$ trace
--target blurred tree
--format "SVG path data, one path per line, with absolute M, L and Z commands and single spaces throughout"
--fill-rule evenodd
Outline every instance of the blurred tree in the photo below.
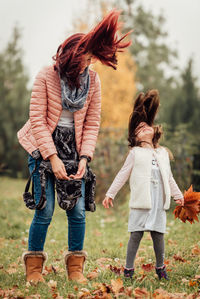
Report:
M 200 119 L 199 115 L 200 107 L 200 100 L 199 91 L 197 87 L 197 80 L 193 74 L 193 62 L 192 58 L 189 60 L 187 65 L 181 76 L 182 82 L 181 81 L 179 92 L 177 96 L 177 99 L 172 106 L 171 111 L 171 122 L 173 130 L 177 130 L 177 128 L 180 124 L 184 124 L 187 128 L 188 133 L 192 136 L 187 140 L 187 144 L 190 145 L 190 148 L 193 148 L 192 167 L 192 176 L 191 180 L 195 191 L 200 191 L 200 162 L 199 164 L 200 158 L 200 139 L 198 129 L 196 129 L 200 127 Z
M 192 67 L 193 63 L 192 59 L 189 59 L 188 63 L 185 69 L 181 75 L 181 81 L 179 91 L 176 97 L 177 97 L 176 101 L 173 104 L 171 108 L 172 113 L 171 114 L 171 123 L 173 128 L 182 123 L 188 125 L 188 130 L 195 135 L 198 134 L 196 128 L 200 126 L 200 120 L 199 116 L 200 102 L 199 91 L 197 87 L 197 80 L 193 74 L 193 69 Z
M 0 125 L 0 173 L 4 172 L 6 168 L 10 175 L 17 176 L 19 171 L 23 171 L 24 167 L 24 152 L 18 142 L 16 134 L 18 129 L 22 126 L 27 118 L 28 112 L 28 103 L 27 99 L 29 95 L 27 88 L 28 77 L 25 71 L 22 59 L 22 51 L 19 46 L 20 34 L 19 28 L 15 27 L 13 31 L 13 35 L 5 50 L 0 53 Z
M 135 65 L 131 55 L 128 51 L 118 55 L 118 66 L 117 71 L 105 66 L 100 63 L 95 63 L 94 68 L 100 76 L 102 88 L 102 104 L 101 125 L 102 127 L 127 128 L 128 124 L 129 116 L 131 114 L 133 106 L 133 97 L 136 91 L 134 76 L 135 70 Z
M 172 49 L 167 40 L 168 34 L 164 28 L 165 22 L 166 20 L 162 14 L 156 15 L 150 10 L 145 9 L 143 5 L 141 5 L 141 1 L 135 0 L 115 0 L 116 5 L 123 9 L 123 20 L 125 24 L 124 30 L 134 30 L 132 36 L 133 42 L 130 50 L 137 66 L 136 81 L 138 82 L 137 87 L 140 90 L 145 90 L 155 88 L 159 90 L 160 94 L 162 109 L 160 109 L 159 118 L 161 122 L 168 122 L 168 108 L 171 102 L 175 101 L 175 95 L 177 87 L 177 82 L 174 75 L 177 68 L 175 64 L 175 60 L 178 54 Z
M 114 8 L 122 9 L 122 18 L 124 25 L 123 27 L 125 32 L 133 30 L 131 37 L 133 42 L 130 50 L 137 67 L 136 77 L 137 87 L 139 91 L 145 91 L 152 88 L 157 88 L 160 92 L 162 108 L 160 111 L 159 118 L 161 122 L 168 122 L 169 112 L 168 106 L 174 102 L 177 88 L 176 72 L 178 69 L 175 63 L 177 56 L 176 51 L 172 49 L 167 40 L 168 34 L 164 29 L 165 19 L 162 14 L 157 15 L 153 14 L 151 10 L 147 10 L 141 3 L 141 1 L 137 0 L 88 0 L 87 11 L 87 20 L 91 20 L 92 11 L 95 11 L 95 16 L 97 15 L 97 11 L 101 16 L 107 11 Z

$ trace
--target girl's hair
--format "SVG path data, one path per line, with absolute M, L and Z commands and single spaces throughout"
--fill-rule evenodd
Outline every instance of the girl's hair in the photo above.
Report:
M 160 103 L 159 93 L 157 89 L 153 89 L 148 91 L 144 94 L 145 93 L 140 93 L 136 99 L 134 104 L 133 111 L 130 116 L 129 122 L 128 135 L 129 146 L 133 147 L 141 144 L 137 140 L 135 130 L 140 123 L 143 122 L 147 123 L 149 126 L 153 126 L 154 130 L 153 144 L 155 148 L 156 147 L 158 146 L 158 142 L 162 134 L 162 127 L 158 125 L 154 125 L 154 120 L 158 110 Z
M 70 88 L 76 87 L 80 87 L 79 80 L 79 75 L 82 68 L 81 63 L 84 55 L 88 53 L 92 55 L 99 60 L 104 64 L 111 67 L 115 69 L 117 68 L 117 61 L 116 52 L 122 52 L 124 48 L 128 47 L 131 43 L 130 41 L 124 42 L 123 39 L 131 33 L 129 32 L 118 39 L 117 32 L 119 28 L 120 24 L 118 23 L 118 19 L 120 15 L 120 11 L 113 10 L 92 30 L 88 34 L 78 33 L 71 36 L 67 39 L 59 46 L 56 54 L 53 58 L 55 61 L 54 69 L 58 71 L 61 77 L 66 77 Z

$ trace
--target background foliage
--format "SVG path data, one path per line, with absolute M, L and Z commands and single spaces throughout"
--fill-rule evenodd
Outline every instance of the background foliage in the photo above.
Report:
M 88 0 L 88 9 L 82 12 L 81 18 L 75 17 L 75 31 L 88 31 L 94 23 L 93 17 L 98 11 L 99 19 L 110 9 L 117 7 L 123 10 L 122 17 L 124 32 L 134 29 L 130 36 L 132 43 L 130 50 L 118 56 L 119 66 L 117 72 L 99 64 L 94 65 L 100 76 L 102 87 L 102 123 L 95 156 L 92 167 L 97 175 L 97 201 L 101 201 L 107 189 L 123 163 L 128 152 L 127 133 L 127 125 L 135 97 L 139 91 L 154 88 L 160 91 L 161 105 L 157 121 L 163 125 L 165 134 L 161 144 L 170 148 L 174 155 L 175 159 L 172 163 L 174 176 L 182 190 L 188 188 L 192 182 L 196 191 L 200 189 L 200 157 L 199 153 L 200 145 L 198 130 L 200 123 L 199 113 L 200 103 L 199 86 L 193 72 L 193 62 L 192 58 L 180 70 L 177 66 L 178 54 L 168 43 L 167 38 L 168 34 L 165 29 L 165 19 L 163 15 L 155 15 L 150 11 L 145 9 L 138 0 L 110 0 L 106 1 L 98 0 Z M 27 87 L 28 77 L 23 61 L 23 52 L 20 46 L 20 28 L 14 28 L 12 37 L 6 48 L 0 54 L 0 175 L 8 174 L 17 177 L 27 177 L 26 154 L 17 142 L 16 131 L 21 128 L 27 119 L 30 93 Z M 119 200 L 123 200 L 128 191 L 127 185 L 118 195 Z

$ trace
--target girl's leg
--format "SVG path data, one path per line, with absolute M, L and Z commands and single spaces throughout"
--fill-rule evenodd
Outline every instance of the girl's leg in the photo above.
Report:
M 49 224 L 50 224 L 54 210 L 55 201 L 54 180 L 54 176 L 53 174 L 48 176 L 46 187 L 46 196 L 47 202 L 45 208 L 41 210 L 36 210 L 34 216 L 33 220 L 30 227 L 29 233 L 28 250 L 31 251 L 43 251 L 44 245 Z M 38 170 L 41 160 L 37 160 L 37 169 L 35 173 L 33 174 L 34 188 L 34 197 L 37 203 L 39 201 L 41 193 L 40 176 Z M 35 159 L 30 156 L 29 157 L 28 163 L 30 172 L 32 171 L 35 165 Z
M 81 251 L 83 248 L 85 233 L 85 181 L 83 178 L 82 183 L 82 196 L 78 201 L 75 207 L 71 210 L 67 211 L 68 223 L 68 250 L 71 251 Z
M 128 244 L 127 250 L 126 263 L 126 269 L 132 269 L 134 267 L 134 263 L 137 251 L 144 232 L 142 231 L 134 231 L 136 232 L 131 232 L 130 238 Z
M 164 266 L 164 235 L 165 234 L 154 231 L 150 231 L 153 242 L 153 245 L 156 258 L 156 268 L 160 268 Z

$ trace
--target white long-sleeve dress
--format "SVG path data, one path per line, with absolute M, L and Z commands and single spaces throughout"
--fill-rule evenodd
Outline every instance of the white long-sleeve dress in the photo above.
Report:
M 166 233 L 166 213 L 163 207 L 164 193 L 164 189 L 161 175 L 159 167 L 157 162 L 155 152 L 152 148 L 153 153 L 152 157 L 151 182 L 151 195 L 152 209 L 135 209 L 131 208 L 130 211 L 128 225 L 128 232 L 141 231 L 156 231 L 162 233 Z M 118 173 L 109 189 L 105 195 L 113 199 L 114 199 L 118 192 L 126 182 L 130 176 L 132 169 L 134 165 L 134 151 L 130 151 L 128 155 L 124 164 L 121 169 Z M 172 173 L 170 173 L 169 183 L 172 197 L 176 200 L 183 198 L 183 195 L 176 183 L 173 177 Z

